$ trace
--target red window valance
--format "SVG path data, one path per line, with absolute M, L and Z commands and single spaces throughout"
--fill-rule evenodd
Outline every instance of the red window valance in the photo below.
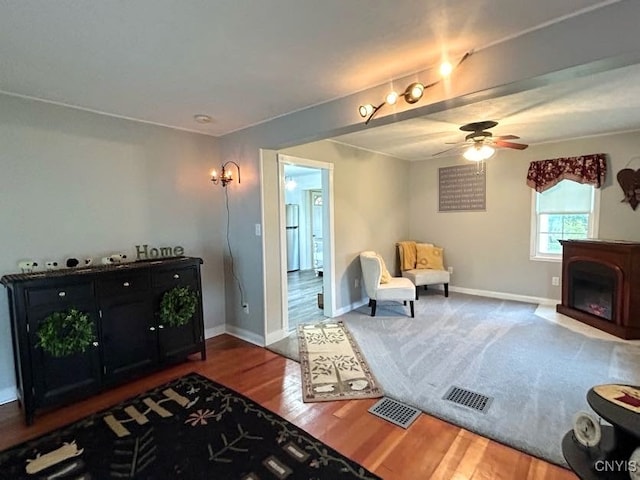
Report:
M 602 153 L 574 157 L 569 157 L 535 161 L 531 162 L 529 168 L 527 175 L 527 185 L 534 189 L 538 192 L 542 192 L 554 186 L 562 180 L 567 179 L 572 180 L 579 183 L 592 185 L 597 188 L 600 188 L 604 182 L 606 177 L 606 155 Z

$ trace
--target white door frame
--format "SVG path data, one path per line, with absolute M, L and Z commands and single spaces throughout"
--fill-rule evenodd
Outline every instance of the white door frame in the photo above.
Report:
M 278 161 L 280 228 L 280 256 L 281 260 L 280 273 L 282 297 L 282 330 L 288 332 L 288 306 L 286 252 L 285 219 L 285 183 L 284 166 L 288 164 L 320 169 L 322 178 L 323 204 L 323 240 L 323 265 L 324 315 L 331 318 L 335 316 L 336 307 L 335 284 L 335 261 L 334 210 L 333 163 L 300 158 L 282 154 L 278 154 Z

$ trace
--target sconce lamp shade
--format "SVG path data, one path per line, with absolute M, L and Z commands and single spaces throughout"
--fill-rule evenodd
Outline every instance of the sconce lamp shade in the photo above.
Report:
M 486 160 L 493 156 L 495 152 L 494 148 L 488 145 L 478 143 L 471 146 L 463 153 L 463 157 L 468 160 L 478 162 Z
M 238 177 L 238 183 L 240 183 L 240 169 L 237 163 L 232 161 L 228 161 L 221 166 L 221 171 L 219 176 L 217 170 L 213 170 L 211 174 L 211 181 L 215 184 L 221 183 L 223 187 L 226 187 L 229 182 L 233 181 L 233 172 L 230 168 L 230 165 L 235 165 L 237 171 Z

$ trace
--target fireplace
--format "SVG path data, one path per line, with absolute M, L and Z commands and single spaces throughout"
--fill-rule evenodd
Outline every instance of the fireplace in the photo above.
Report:
M 613 321 L 617 288 L 616 270 L 610 266 L 589 260 L 579 260 L 569 263 L 568 268 L 569 282 L 569 306 L 577 310 L 594 315 L 608 321 Z
M 557 306 L 557 311 L 585 323 L 622 338 L 629 339 L 640 339 L 640 243 L 620 241 L 590 240 L 565 240 L 560 242 L 563 246 L 562 291 L 562 303 Z

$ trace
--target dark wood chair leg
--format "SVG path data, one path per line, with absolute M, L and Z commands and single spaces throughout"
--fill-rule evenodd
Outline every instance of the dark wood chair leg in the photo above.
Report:
M 414 301 L 410 301 L 410 306 L 411 318 L 414 318 Z
M 371 308 L 371 316 L 374 317 L 376 313 L 376 300 L 370 300 Z
M 368 307 L 371 307 L 372 305 L 372 300 L 370 299 L 369 298 Z
M 428 289 L 428 285 L 424 285 L 424 290 L 427 291 Z
M 445 297 L 448 297 L 449 296 L 449 292 L 448 290 L 449 284 L 447 283 L 445 283 L 444 286 Z
M 418 300 L 419 298 L 419 287 L 416 287 L 415 292 L 416 290 L 415 300 Z
M 407 305 L 407 301 L 405 301 L 407 300 L 403 301 L 403 305 L 406 306 Z

